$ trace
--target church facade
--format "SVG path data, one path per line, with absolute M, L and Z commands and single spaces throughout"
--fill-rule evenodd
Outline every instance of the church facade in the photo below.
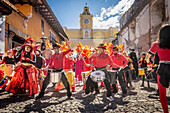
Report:
M 94 47 L 99 45 L 101 43 L 108 42 L 106 43 L 111 43 L 116 39 L 115 34 L 118 33 L 118 29 L 117 27 L 115 28 L 111 27 L 107 29 L 93 29 L 93 16 L 90 12 L 88 7 L 86 6 L 85 5 L 83 13 L 80 14 L 80 29 L 68 29 L 65 27 L 63 27 L 63 28 L 65 32 L 69 38 L 71 43 L 72 48 L 75 49 L 77 44 L 80 42 L 81 42 L 84 47 L 86 45 Z

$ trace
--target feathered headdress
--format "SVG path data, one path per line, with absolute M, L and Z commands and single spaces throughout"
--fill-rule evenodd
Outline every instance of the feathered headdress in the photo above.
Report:
M 29 41 L 33 42 L 33 39 L 31 37 L 27 37 L 25 40 L 26 43 Z
M 51 48 L 52 43 L 51 42 L 50 44 L 48 39 L 46 43 L 46 48 Z
M 77 44 L 76 52 L 79 53 L 80 51 L 81 49 L 82 51 L 83 46 L 82 48 L 82 43 L 80 41 L 79 44 Z

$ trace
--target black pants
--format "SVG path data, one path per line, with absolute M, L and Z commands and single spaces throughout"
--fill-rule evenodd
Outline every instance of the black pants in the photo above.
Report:
M 67 78 L 66 77 L 65 73 L 63 71 L 62 73 L 61 80 L 65 87 L 67 91 L 67 96 L 70 96 L 71 94 L 70 90 L 70 86 Z M 45 90 L 50 82 L 50 71 L 48 71 L 48 73 L 46 77 L 43 82 L 42 88 L 40 94 L 42 94 L 43 95 Z M 60 72 L 63 70 L 56 70 L 56 72 Z
M 98 83 L 93 81 L 92 80 L 90 76 L 92 75 L 90 75 L 87 80 L 86 82 L 86 86 L 85 93 L 88 94 L 90 93 L 90 87 L 94 87 L 97 94 L 98 92 L 99 94 Z M 107 91 L 107 97 L 110 97 L 111 96 L 110 83 L 110 81 L 109 83 L 107 76 L 108 78 L 108 72 L 104 71 L 105 73 L 106 79 L 105 77 L 104 83 L 106 87 Z
M 123 70 L 120 70 L 118 73 L 118 80 L 122 90 L 122 93 L 125 94 L 127 93 L 126 85 L 124 79 L 123 81 L 123 77 L 124 73 Z M 117 89 L 116 84 L 112 84 L 113 90 L 116 91 L 117 91 Z M 119 68 L 114 68 L 111 70 L 119 70 Z
M 138 63 L 133 63 L 134 68 L 136 72 L 136 77 L 138 77 Z
M 145 73 L 146 74 L 141 76 L 143 76 L 142 81 L 142 86 L 144 86 L 145 76 L 147 77 L 145 78 L 149 79 L 148 78 L 146 75 L 148 75 L 147 74 L 146 70 L 147 72 L 147 69 L 145 69 Z M 149 80 L 148 79 L 147 81 L 148 87 L 150 87 Z

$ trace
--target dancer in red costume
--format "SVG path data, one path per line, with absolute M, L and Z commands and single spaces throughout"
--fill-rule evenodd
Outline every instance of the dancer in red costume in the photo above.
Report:
M 93 70 L 91 69 L 93 68 L 89 65 L 87 64 L 90 64 L 89 58 L 91 54 L 91 49 L 87 46 L 86 45 L 82 52 L 82 54 L 84 57 L 84 72 L 89 71 Z M 86 85 L 84 83 L 83 85 L 83 89 L 86 89 Z
M 38 93 L 37 75 L 37 70 L 34 66 L 35 62 L 35 56 L 32 51 L 33 51 L 33 46 L 29 44 L 25 44 L 20 48 L 23 50 L 24 50 L 17 58 L 16 56 L 16 61 L 19 62 L 20 60 L 21 65 L 20 65 L 14 69 L 15 73 L 9 84 L 6 89 L 6 91 L 16 94 L 21 93 L 26 93 L 26 89 L 30 90 L 29 91 L 29 95 L 32 96 L 33 96 L 37 93 Z
M 73 57 L 72 56 L 74 51 L 72 49 L 72 53 L 71 51 L 68 55 L 65 56 L 64 61 L 64 69 L 67 74 L 68 71 L 72 71 L 73 69 L 73 63 L 75 62 Z M 75 79 L 73 76 L 73 83 L 74 84 L 70 85 L 70 89 L 74 92 L 76 91 L 75 88 L 76 88 L 75 83 Z
M 163 26 L 160 30 L 158 34 L 158 41 L 153 44 L 149 51 L 149 53 L 152 53 L 153 54 L 157 52 L 158 55 L 160 59 L 159 66 L 157 72 L 157 79 L 159 91 L 160 101 L 161 102 L 164 113 L 169 113 L 168 108 L 168 104 L 166 94 L 166 88 L 170 87 L 169 86 L 170 78 L 170 25 L 166 25 L 164 26 Z M 147 60 L 151 55 L 151 54 L 146 57 Z

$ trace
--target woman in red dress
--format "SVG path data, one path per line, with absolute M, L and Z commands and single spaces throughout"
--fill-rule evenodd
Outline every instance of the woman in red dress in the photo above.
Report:
M 35 56 L 33 52 L 33 46 L 29 44 L 25 44 L 21 47 L 24 51 L 16 58 L 16 61 L 22 63 L 17 67 L 16 67 L 14 71 L 15 71 L 15 73 L 9 84 L 6 89 L 6 91 L 16 94 L 21 93 L 21 94 L 26 93 L 27 88 L 29 90 L 29 94 L 30 96 L 34 96 L 37 92 L 38 93 L 37 75 L 37 70 L 34 66 L 35 62 Z
M 155 54 L 157 52 L 158 55 L 160 59 L 159 66 L 157 72 L 157 79 L 159 91 L 160 101 L 161 102 L 164 113 L 168 113 L 169 112 L 168 109 L 168 104 L 166 94 L 166 88 L 170 87 L 169 86 L 170 78 L 170 25 L 166 25 L 164 26 L 160 29 L 160 30 L 158 34 L 158 41 L 153 44 L 149 51 L 150 54 Z M 149 54 L 147 57 L 148 60 L 149 56 Z

